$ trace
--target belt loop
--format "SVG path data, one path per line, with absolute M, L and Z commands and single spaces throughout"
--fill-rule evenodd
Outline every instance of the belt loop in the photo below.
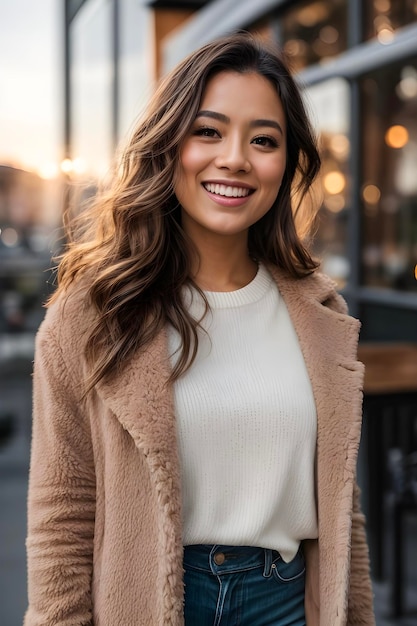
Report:
M 270 549 L 264 549 L 264 553 L 265 561 L 264 566 L 263 577 L 267 578 L 271 576 L 272 572 L 272 560 L 273 562 L 272 554 L 272 550 Z

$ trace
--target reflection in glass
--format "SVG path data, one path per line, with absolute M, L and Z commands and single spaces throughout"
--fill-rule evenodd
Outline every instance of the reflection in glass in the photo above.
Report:
M 321 179 L 316 183 L 315 198 L 320 197 L 322 204 L 318 218 L 318 227 L 315 252 L 322 260 L 323 270 L 335 280 L 340 288 L 344 287 L 349 277 L 350 269 L 346 251 L 347 241 L 347 220 L 350 201 L 350 178 L 348 164 L 350 152 L 350 144 L 348 136 L 350 123 L 349 108 L 349 85 L 344 79 L 336 78 L 309 88 L 306 92 L 307 104 L 311 112 L 312 119 L 319 137 L 320 150 L 322 161 Z
M 336 56 L 347 48 L 347 0 L 320 0 L 310 1 L 291 3 L 289 9 L 283 13 L 280 23 L 280 42 L 289 58 L 293 69 L 297 71 L 309 65 L 327 60 Z
M 364 285 L 408 291 L 417 291 L 417 281 L 415 275 L 417 258 L 417 58 L 399 64 L 391 65 L 364 77 L 361 83 L 363 118 L 362 146 L 363 152 L 362 210 L 363 251 L 362 256 L 362 276 Z

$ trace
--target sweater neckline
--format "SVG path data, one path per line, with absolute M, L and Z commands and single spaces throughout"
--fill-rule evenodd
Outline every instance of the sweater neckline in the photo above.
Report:
M 257 272 L 255 276 L 248 284 L 241 288 L 236 290 L 223 292 L 207 291 L 203 292 L 211 308 L 217 309 L 237 307 L 247 305 L 256 302 L 262 298 L 266 292 L 271 286 L 272 278 L 266 268 L 263 264 L 259 264 Z

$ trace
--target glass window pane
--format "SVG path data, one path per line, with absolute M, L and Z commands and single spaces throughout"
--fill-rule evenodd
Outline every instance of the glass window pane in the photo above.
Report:
M 120 92 L 118 129 L 120 137 L 124 137 L 133 126 L 133 122 L 145 105 L 150 94 L 152 83 L 152 70 L 153 64 L 151 43 L 149 39 L 152 31 L 150 8 L 137 0 L 123 0 L 120 6 L 120 41 L 119 80 Z
M 350 269 L 347 254 L 347 228 L 348 214 L 351 201 L 350 197 L 349 164 L 350 146 L 349 137 L 350 123 L 349 102 L 350 98 L 348 82 L 338 77 L 316 85 L 307 89 L 306 94 L 307 103 L 311 113 L 312 120 L 319 138 L 322 167 L 320 178 L 316 185 L 314 196 L 322 200 L 322 204 L 318 218 L 318 229 L 315 240 L 315 252 L 322 260 L 323 270 L 335 280 L 340 288 L 344 287 L 349 277 Z
M 364 38 L 367 40 L 377 37 L 380 42 L 385 44 L 391 41 L 394 33 L 398 28 L 417 21 L 417 0 L 369 0 L 363 3 L 364 19 Z
M 362 145 L 363 150 L 362 219 L 363 242 L 362 273 L 363 283 L 368 286 L 390 288 L 405 291 L 417 291 L 416 269 L 417 255 L 417 57 L 399 64 L 387 66 L 363 78 L 361 84 L 363 119 Z
M 396 341 L 401 342 L 410 341 L 417 342 L 417 311 L 374 304 L 363 304 L 361 308 L 360 317 L 362 322 L 361 337 L 361 341 Z
M 71 27 L 71 74 L 72 96 L 71 104 L 72 126 L 72 158 L 74 174 L 81 173 L 95 178 L 103 176 L 108 171 L 113 149 L 112 126 L 112 82 L 113 76 L 111 34 L 111 22 L 112 18 L 111 3 L 107 0 L 92 0 L 83 6 L 77 15 Z
M 319 0 L 311 2 L 311 0 L 299 3 L 290 3 L 290 8 L 284 12 L 280 21 L 280 42 L 289 58 L 293 69 L 297 71 L 309 65 L 325 61 L 338 55 L 347 48 L 347 0 Z

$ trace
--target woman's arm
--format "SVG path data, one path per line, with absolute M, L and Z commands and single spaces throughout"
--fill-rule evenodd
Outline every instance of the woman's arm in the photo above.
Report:
M 31 462 L 28 503 L 28 536 L 27 541 L 29 606 L 25 618 L 24 626 L 83 626 L 92 624 L 91 586 L 95 505 L 95 474 L 88 420 L 82 416 L 80 390 L 76 388 L 68 370 L 60 347 L 52 329 L 43 324 L 37 336 L 34 373 L 34 407 Z

